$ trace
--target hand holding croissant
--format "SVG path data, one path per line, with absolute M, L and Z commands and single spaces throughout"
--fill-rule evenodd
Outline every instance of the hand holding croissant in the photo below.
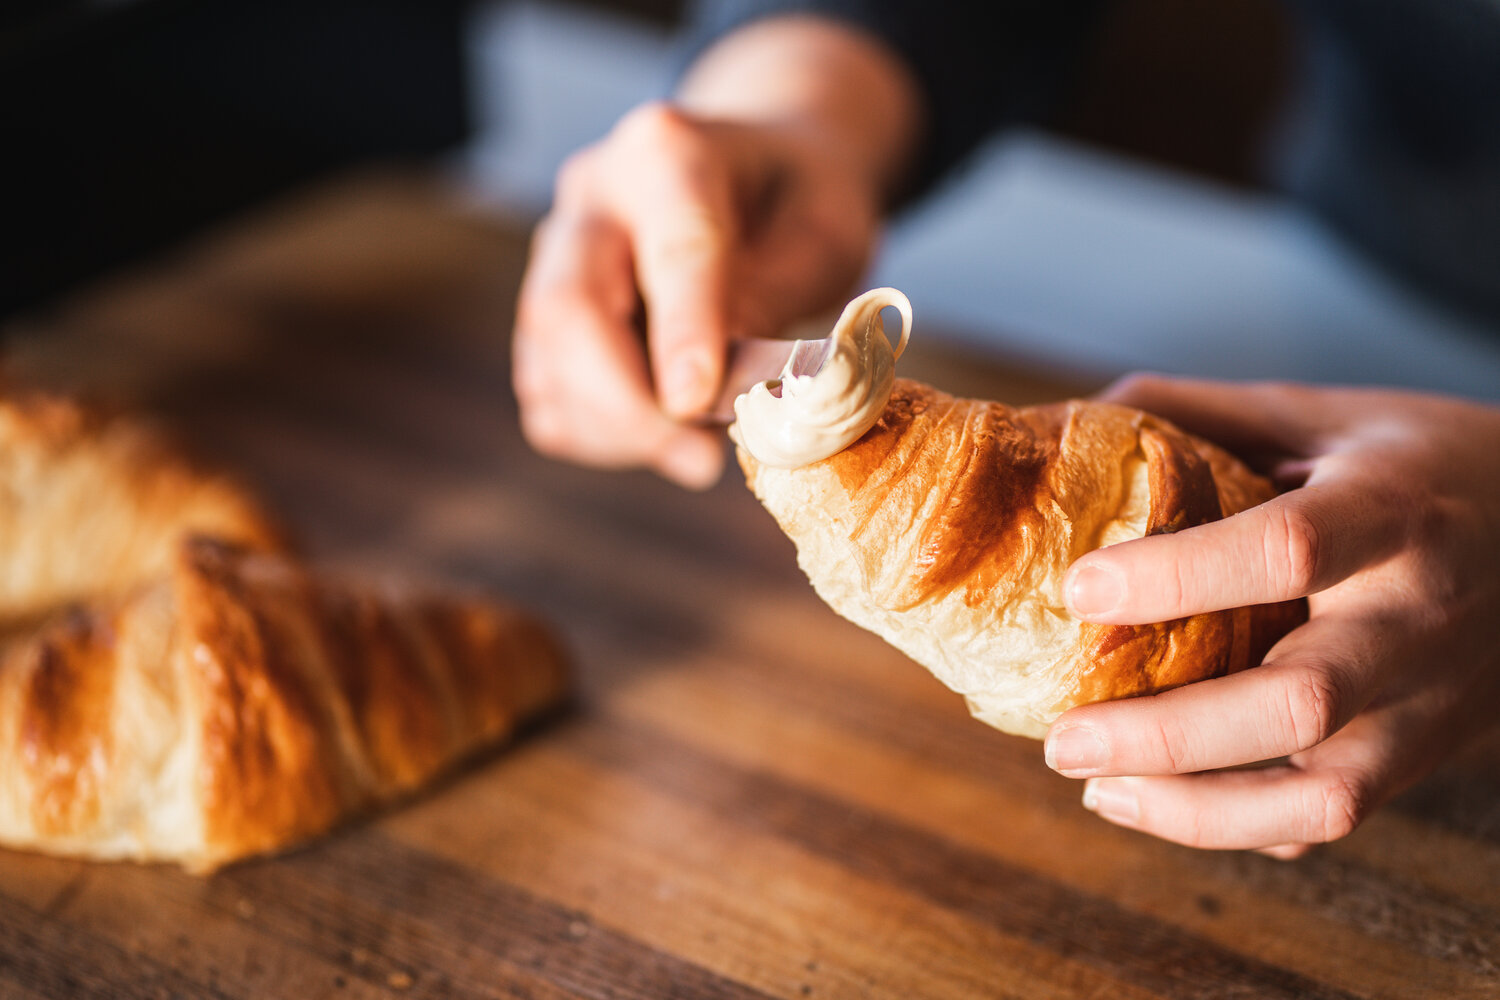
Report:
M 1136 378 L 1120 384 L 1106 398 L 1151 410 L 1234 448 L 1297 488 L 1241 515 L 1171 535 L 1141 539 L 1082 557 L 1066 583 L 1071 610 L 1092 622 L 1143 622 L 1250 603 L 1308 596 L 1311 620 L 1274 646 L 1262 667 L 1146 698 L 1075 708 L 1052 726 L 1047 745 L 1048 762 L 1068 776 L 1089 777 L 1084 801 L 1110 821 L 1194 846 L 1259 849 L 1284 859 L 1349 833 L 1375 809 L 1495 724 L 1500 706 L 1500 653 L 1493 634 L 1500 594 L 1500 409 L 1438 397 L 1396 392 Z M 1284 756 L 1286 763 L 1254 770 L 1214 770 Z
M 885 637 L 966 697 L 974 716 L 1009 732 L 1046 738 L 1045 760 L 1065 776 L 1086 778 L 1084 804 L 1113 822 L 1195 846 L 1258 849 L 1283 858 L 1350 833 L 1371 811 L 1494 723 L 1500 698 L 1500 662 L 1491 627 L 1500 603 L 1500 410 L 1411 393 L 1213 384 L 1141 378 L 1124 383 L 1102 399 L 1022 408 L 958 398 L 899 379 L 883 412 L 863 436 L 798 467 L 780 467 L 753 452 L 754 426 L 734 431 L 748 483 L 798 547 L 799 561 L 820 595 L 841 614 Z M 1207 439 L 1221 441 L 1274 473 L 1284 494 Z

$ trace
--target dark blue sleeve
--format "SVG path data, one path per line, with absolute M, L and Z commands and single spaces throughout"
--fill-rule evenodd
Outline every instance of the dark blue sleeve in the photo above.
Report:
M 1311 205 L 1337 230 L 1406 277 L 1500 327 L 1500 4 L 1487 0 L 1292 0 L 1290 7 L 1300 18 L 1306 57 L 1298 93 L 1276 149 L 1279 178 L 1289 192 Z
M 689 54 L 696 53 L 727 32 L 762 17 L 798 12 L 841 20 L 878 38 L 908 63 L 921 89 L 928 128 L 908 195 L 920 192 L 969 153 L 986 135 L 1001 125 L 1043 121 L 1070 79 L 1078 53 L 1092 29 L 1103 0 L 987 0 L 981 3 L 962 3 L 955 0 L 697 0 L 692 13 Z

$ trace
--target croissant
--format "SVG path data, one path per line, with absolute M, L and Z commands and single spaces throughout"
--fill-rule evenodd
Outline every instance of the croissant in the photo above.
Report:
M 164 431 L 146 420 L 111 414 L 64 397 L 37 393 L 0 398 L 0 625 L 12 629 L 63 604 L 92 597 L 120 596 L 166 570 L 184 534 L 199 533 L 257 549 L 282 549 L 287 545 L 272 519 L 239 483 L 188 460 Z
M 1257 664 L 1272 643 L 1306 615 L 1303 602 L 1229 610 L 1141 627 L 1082 623 L 1065 609 L 1061 585 L 1066 568 L 1086 551 L 1127 539 L 1189 528 L 1245 509 L 1273 497 L 1272 486 L 1224 451 L 1143 412 L 1102 402 L 1076 401 L 1022 408 L 956 398 L 911 380 L 896 379 L 889 401 L 873 426 L 844 450 L 797 468 L 771 467 L 740 446 L 737 454 L 750 488 L 797 546 L 798 560 L 819 595 L 840 614 L 885 638 L 964 696 L 974 716 L 1006 732 L 1040 738 L 1059 714 L 1077 705 L 1156 692 Z
M 0 401 L 0 535 L 4 540 L 0 649 L 0 845 L 92 858 L 173 861 L 200 873 L 249 855 L 285 848 L 404 795 L 561 700 L 567 689 L 566 659 L 556 638 L 539 621 L 495 601 L 428 595 L 396 584 L 359 586 L 315 575 L 290 553 L 253 499 L 229 481 L 191 467 L 152 429 L 136 422 L 99 419 L 65 400 Z

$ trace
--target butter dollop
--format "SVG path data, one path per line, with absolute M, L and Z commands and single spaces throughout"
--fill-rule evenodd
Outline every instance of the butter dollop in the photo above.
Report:
M 815 375 L 798 375 L 789 361 L 778 380 L 760 382 L 734 400 L 736 419 L 730 430 L 732 438 L 762 464 L 779 468 L 796 468 L 827 458 L 855 442 L 877 422 L 889 399 L 894 383 L 894 364 L 906 347 L 912 325 L 912 307 L 907 297 L 897 289 L 884 287 L 867 291 L 846 305 L 830 336 L 831 345 L 826 359 Z M 880 318 L 882 309 L 893 306 L 901 313 L 901 329 L 898 343 L 893 349 Z

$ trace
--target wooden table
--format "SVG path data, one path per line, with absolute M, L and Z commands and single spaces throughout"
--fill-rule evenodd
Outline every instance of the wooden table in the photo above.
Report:
M 458 211 L 421 183 L 372 177 L 261 215 L 168 261 L 103 285 L 20 327 L 12 366 L 39 380 L 122 392 L 172 417 L 203 447 L 257 480 L 320 561 L 362 571 L 415 573 L 513 596 L 559 623 L 576 653 L 583 694 L 576 710 L 403 807 L 282 858 L 245 863 L 204 880 L 162 867 L 89 864 L 0 851 L 0 997 L 284 997 L 751 998 L 1321 998 L 1500 997 L 1500 740 L 1490 740 L 1399 799 L 1349 838 L 1296 863 L 1184 849 L 1106 825 L 1079 807 L 1080 786 L 1044 768 L 1038 743 L 1001 735 L 968 718 L 959 699 L 894 650 L 826 610 L 797 571 L 791 546 L 737 479 L 695 496 L 641 474 L 591 472 L 538 459 L 520 441 L 508 385 L 505 335 L 524 250 L 523 229 Z M 949 353 L 918 334 L 906 369 L 955 389 L 1026 402 L 1079 387 Z

